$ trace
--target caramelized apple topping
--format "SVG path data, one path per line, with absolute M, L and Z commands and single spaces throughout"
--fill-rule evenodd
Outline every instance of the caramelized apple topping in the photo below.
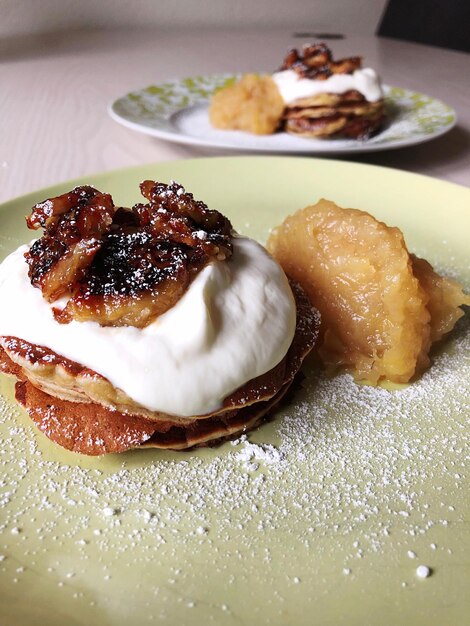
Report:
M 335 74 L 350 74 L 361 67 L 362 61 L 361 57 L 351 57 L 343 59 L 337 61 L 333 60 L 331 51 L 326 44 L 322 43 L 304 45 L 301 53 L 296 49 L 289 50 L 279 71 L 288 70 L 294 70 L 300 77 L 317 80 L 324 80 Z
M 44 235 L 33 244 L 25 256 L 28 264 L 31 283 L 42 290 L 43 296 L 51 303 L 62 297 L 68 297 L 65 307 L 54 309 L 56 319 L 62 323 L 76 321 L 95 321 L 103 325 L 144 327 L 175 304 L 179 300 L 194 277 L 211 260 L 225 261 L 232 255 L 231 224 L 227 218 L 198 201 L 179 184 L 172 182 L 168 185 L 151 181 L 144 181 L 140 188 L 149 204 L 137 204 L 132 208 L 116 208 L 110 195 L 102 193 L 91 187 L 78 187 L 64 195 L 44 201 L 34 206 L 27 222 L 29 228 L 44 228 Z
M 78 281 L 83 278 L 96 253 L 100 247 L 103 235 L 110 230 L 115 209 L 111 196 L 100 192 L 90 186 L 82 186 L 55 198 L 49 199 L 35 205 L 27 221 L 28 228 L 36 230 L 41 226 L 44 230 L 43 236 L 33 243 L 26 255 L 31 283 L 42 290 L 44 297 L 51 302 L 69 292 Z
M 200 201 L 196 201 L 191 193 L 187 193 L 182 186 L 174 182 L 167 185 L 147 180 L 140 184 L 140 188 L 143 196 L 149 200 L 150 205 L 137 205 L 133 208 L 139 216 L 142 225 L 146 225 L 157 238 L 169 238 L 173 241 L 200 249 L 209 257 L 224 260 L 232 254 L 231 232 L 232 228 L 230 221 L 218 211 L 208 209 L 207 205 Z

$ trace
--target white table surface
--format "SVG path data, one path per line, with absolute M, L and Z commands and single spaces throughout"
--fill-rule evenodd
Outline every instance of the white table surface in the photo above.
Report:
M 122 127 L 109 118 L 106 109 L 111 101 L 128 92 L 165 79 L 219 72 L 272 70 L 277 67 L 288 47 L 302 44 L 304 40 L 294 38 L 291 32 L 278 30 L 265 32 L 201 31 L 161 33 L 148 30 L 64 33 L 0 40 L 0 201 L 75 177 L 128 166 L 208 155 L 207 150 L 163 142 Z M 377 69 L 386 83 L 420 91 L 441 99 L 456 109 L 459 120 L 457 126 L 443 137 L 419 146 L 363 155 L 347 159 L 387 166 L 424 174 L 470 186 L 470 55 L 383 38 L 346 35 L 345 39 L 330 42 L 336 57 L 361 54 L 367 64 Z

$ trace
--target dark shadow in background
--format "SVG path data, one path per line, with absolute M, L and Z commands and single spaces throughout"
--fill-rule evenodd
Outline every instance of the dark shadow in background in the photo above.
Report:
M 378 35 L 466 52 L 470 52 L 470 0 L 389 0 L 383 14 L 377 30 Z

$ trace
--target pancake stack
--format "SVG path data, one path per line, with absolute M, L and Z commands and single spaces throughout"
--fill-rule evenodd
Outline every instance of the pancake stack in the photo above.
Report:
M 44 233 L 24 254 L 32 289 L 40 288 L 43 298 L 51 304 L 64 295 L 69 298 L 65 308 L 52 308 L 57 325 L 90 320 L 102 326 L 131 325 L 138 331 L 175 303 L 201 269 L 209 262 L 225 262 L 232 254 L 232 226 L 227 218 L 196 200 L 179 185 L 145 181 L 140 187 L 149 204 L 136 204 L 132 209 L 115 207 L 111 197 L 90 187 L 79 187 L 66 194 L 35 205 L 27 223 L 32 228 L 43 227 Z M 140 404 L 102 375 L 44 345 L 6 334 L 0 335 L 0 371 L 17 378 L 15 393 L 17 401 L 25 408 L 40 431 L 53 441 L 71 451 L 89 455 L 99 455 L 146 447 L 178 449 L 207 445 L 246 431 L 262 422 L 285 395 L 316 339 L 319 323 L 318 314 L 300 287 L 292 282 L 291 287 L 296 306 L 296 327 L 292 342 L 284 357 L 270 370 L 242 384 L 225 398 L 217 410 L 203 415 L 181 416 L 154 411 Z M 35 315 L 31 310 L 31 325 L 35 325 Z M 175 395 L 178 391 L 178 380 L 175 380 Z
M 297 136 L 314 138 L 341 137 L 364 140 L 369 138 L 381 129 L 385 118 L 383 99 L 372 102 L 367 101 L 363 95 L 354 89 L 340 94 L 328 93 L 326 85 L 325 92 L 309 97 L 298 99 L 287 105 L 284 114 L 284 127 L 286 132 Z M 305 45 L 301 54 L 295 49 L 288 53 L 280 70 L 293 70 L 302 78 L 318 81 L 323 81 L 336 74 L 351 74 L 362 66 L 362 60 L 359 56 L 333 61 L 331 50 L 324 44 Z

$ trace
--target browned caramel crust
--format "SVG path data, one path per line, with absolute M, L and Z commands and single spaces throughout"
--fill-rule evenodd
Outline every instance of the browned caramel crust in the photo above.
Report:
M 26 220 L 28 228 L 36 230 L 41 226 L 44 230 L 43 236 L 34 242 L 25 257 L 29 267 L 29 275 L 32 285 L 41 289 L 45 299 L 53 301 L 71 289 L 75 283 L 82 279 L 100 247 L 103 235 L 109 232 L 116 209 L 110 195 L 102 193 L 92 187 L 82 186 L 55 198 L 51 198 L 37 204 L 32 208 L 30 216 Z
M 350 74 L 361 67 L 362 61 L 362 57 L 351 57 L 335 61 L 333 60 L 331 51 L 325 43 L 317 43 L 304 45 L 301 53 L 296 49 L 289 50 L 284 60 L 280 70 L 293 70 L 301 77 L 317 80 L 324 80 L 328 78 L 333 74 Z
M 67 193 L 35 205 L 27 222 L 30 228 L 44 227 L 44 235 L 32 244 L 25 256 L 32 285 L 40 289 L 45 299 L 54 303 L 60 296 L 70 296 L 64 310 L 55 310 L 56 319 L 61 323 L 68 323 L 73 319 L 78 321 L 93 320 L 103 325 L 144 327 L 175 304 L 180 298 L 194 277 L 210 260 L 226 260 L 232 255 L 232 229 L 230 221 L 218 211 L 212 210 L 175 182 L 167 184 L 146 180 L 141 185 L 141 192 L 149 202 L 129 208 L 117 208 L 109 194 L 104 194 L 91 187 L 78 187 Z
M 17 382 L 15 390 L 16 399 L 27 410 L 29 415 L 41 432 L 54 442 L 71 451 L 94 456 L 109 453 L 121 452 L 138 445 L 150 438 L 155 431 L 155 424 L 142 418 L 115 412 L 96 404 L 73 403 L 55 398 L 44 393 L 28 382 Z

